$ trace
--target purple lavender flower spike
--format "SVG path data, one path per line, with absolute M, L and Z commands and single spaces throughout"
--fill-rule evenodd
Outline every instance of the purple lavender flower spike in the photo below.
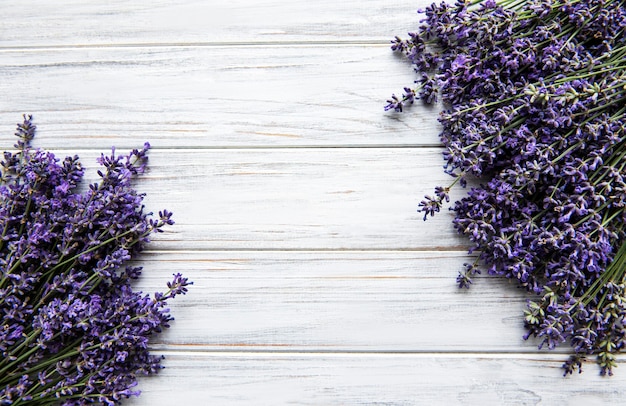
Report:
M 416 100 L 428 103 L 440 100 L 444 109 L 439 117 L 445 171 L 454 178 L 446 188 L 436 187 L 434 196 L 426 196 L 419 206 L 425 220 L 441 210 L 448 199 L 448 189 L 458 183 L 464 188 L 468 179 L 473 179 L 473 187 L 453 205 L 455 229 L 470 240 L 471 250 L 486 273 L 511 279 L 535 298 L 529 302 L 525 319 L 527 335 L 541 338 L 543 347 L 552 349 L 564 343 L 571 344 L 574 354 L 564 365 L 566 375 L 580 367 L 586 356 L 595 355 L 602 375 L 612 375 L 616 355 L 626 344 L 624 327 L 626 270 L 626 117 L 626 6 L 623 1 L 589 2 L 557 2 L 546 0 L 507 2 L 494 0 L 458 1 L 453 6 L 444 2 L 423 8 L 417 30 L 404 40 L 397 37 L 392 41 L 392 50 L 404 54 L 412 64 L 418 78 L 412 91 L 417 97 L 392 97 L 386 108 L 401 111 Z M 476 265 L 472 265 L 456 278 L 460 287 L 470 287 Z
M 152 296 L 134 290 L 131 283 L 140 276 L 143 268 L 127 264 L 145 248 L 151 234 L 173 224 L 170 211 L 162 210 L 157 220 L 144 211 L 143 196 L 131 187 L 131 181 L 146 171 L 148 144 L 126 155 L 117 155 L 114 148 L 109 156 L 102 155 L 98 161 L 101 165 L 100 180 L 81 193 L 77 191 L 84 172 L 77 156 L 59 160 L 51 153 L 30 147 L 36 131 L 31 116 L 25 116 L 17 131 L 16 152 L 5 152 L 0 167 L 0 327 L 0 405 L 36 405 L 43 404 L 76 405 L 97 404 L 118 405 L 124 399 L 137 395 L 137 376 L 158 373 L 162 357 L 150 354 L 147 340 L 169 326 L 172 318 L 167 307 L 168 300 L 186 293 L 190 282 L 180 274 L 175 275 L 165 294 L 157 292 Z

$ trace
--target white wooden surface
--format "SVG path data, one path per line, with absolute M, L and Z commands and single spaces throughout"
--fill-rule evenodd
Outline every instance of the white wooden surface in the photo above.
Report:
M 424 194 L 445 182 L 437 139 L 437 109 L 416 107 L 401 115 L 382 112 L 385 98 L 413 81 L 412 69 L 388 49 L 389 38 L 416 28 L 416 9 L 431 1 L 367 0 L 207 0 L 3 1 L 0 31 L 0 144 L 10 149 L 13 131 L 23 112 L 34 114 L 40 129 L 36 145 L 64 153 L 78 153 L 89 168 L 95 168 L 94 158 L 114 145 L 121 150 L 152 142 L 151 171 L 138 185 L 150 210 L 172 209 L 178 224 L 159 237 L 142 261 L 146 270 L 140 288 L 161 290 L 171 273 L 181 271 L 196 282 L 188 295 L 172 302 L 173 328 L 153 342 L 154 352 L 166 355 L 164 373 L 141 381 L 142 396 L 126 405 L 278 405 L 282 404 L 471 405 L 598 405 L 626 403 L 626 367 L 610 379 L 598 377 L 596 366 L 589 362 L 583 375 L 562 379 L 560 367 L 566 353 L 538 351 L 536 341 L 523 342 L 522 315 L 526 296 L 503 280 L 479 277 L 472 291 L 459 291 L 453 282 L 467 257 L 465 241 L 454 234 L 448 211 L 425 223 L 415 209 Z

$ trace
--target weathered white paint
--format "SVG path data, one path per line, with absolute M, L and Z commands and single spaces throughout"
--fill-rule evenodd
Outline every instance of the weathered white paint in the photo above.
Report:
M 551 353 L 537 350 L 537 340 L 523 341 L 522 313 L 527 295 L 503 280 L 480 276 L 470 291 L 458 291 L 453 279 L 467 260 L 467 242 L 453 231 L 450 211 L 424 222 L 416 209 L 423 195 L 451 179 L 442 172 L 441 148 L 437 147 L 437 108 L 416 107 L 401 115 L 382 112 L 385 99 L 415 79 L 409 66 L 388 49 L 388 39 L 416 28 L 415 10 L 429 1 L 316 1 L 302 0 L 166 1 L 4 1 L 0 38 L 0 145 L 11 148 L 12 132 L 22 113 L 34 113 L 40 132 L 35 145 L 55 150 L 59 155 L 79 153 L 94 181 L 95 157 L 115 145 L 120 151 L 152 142 L 151 169 L 137 185 L 150 210 L 171 209 L 178 223 L 156 238 L 149 251 L 140 261 L 146 270 L 138 287 L 147 291 L 161 290 L 173 272 L 182 272 L 196 282 L 187 295 L 171 303 L 175 327 L 153 341 L 154 350 L 167 356 L 162 375 L 141 380 L 143 396 L 127 403 L 132 405 L 279 404 L 510 405 L 598 405 L 623 403 L 626 372 L 617 369 L 615 377 L 603 380 L 590 362 L 584 375 L 563 379 L 559 368 L 567 348 Z
M 418 21 L 416 10 L 429 4 L 432 0 L 384 0 L 315 0 L 232 0 L 228 1 L 206 0 L 117 0 L 103 2 L 76 0 L 61 0 L 52 2 L 44 0 L 7 0 L 2 2 L 3 20 L 0 29 L 0 47 L 74 47 L 86 45 L 104 46 L 145 44 L 150 45 L 170 44 L 195 45 L 208 43 L 245 44 L 249 43 L 276 44 L 298 42 L 330 43 L 371 42 L 386 43 L 393 37 L 416 29 Z
M 34 113 L 41 129 L 38 145 L 49 147 L 70 147 L 107 148 L 113 144 L 119 147 L 135 147 L 134 143 L 148 139 L 158 147 L 291 146 L 437 145 L 437 108 L 417 108 L 404 116 L 383 112 L 385 100 L 415 80 L 410 65 L 384 45 L 335 46 L 323 45 L 252 45 L 243 46 L 74 48 L 34 50 L 15 49 L 0 51 L 0 86 L 8 95 L 0 100 L 0 142 L 9 142 L 16 121 L 25 113 Z
M 468 243 L 456 234 L 451 223 L 453 216 L 448 210 L 425 222 L 417 210 L 424 193 L 431 193 L 436 185 L 449 183 L 452 179 L 440 169 L 442 160 L 439 148 L 269 148 L 265 149 L 206 149 L 186 150 L 156 149 L 150 153 L 150 171 L 137 185 L 138 190 L 147 193 L 146 204 L 154 211 L 166 208 L 174 212 L 175 226 L 159 238 L 154 249 L 323 249 L 371 249 L 452 250 L 465 249 Z M 95 159 L 98 154 L 95 150 L 75 151 L 81 156 L 91 180 L 96 180 Z M 59 156 L 70 151 L 58 151 Z
M 184 269 L 186 275 L 194 280 L 193 293 L 173 302 L 171 307 L 176 320 L 173 328 L 153 342 L 156 349 L 165 350 L 171 347 L 217 351 L 269 351 L 378 352 L 485 352 L 536 353 L 537 341 L 523 342 L 522 312 L 525 307 L 526 293 L 515 289 L 506 281 L 493 278 L 477 278 L 472 290 L 458 290 L 454 278 L 468 257 L 461 252 L 413 251 L 273 251 L 226 251 L 152 252 L 141 261 L 145 268 L 139 288 L 147 293 L 162 290 L 172 271 Z
M 139 388 L 144 390 L 142 398 L 128 402 L 129 405 L 165 405 L 171 403 L 194 405 L 220 404 L 227 405 L 425 405 L 533 406 L 538 405 L 599 406 L 622 404 L 626 395 L 624 374 L 606 380 L 589 370 L 584 377 L 561 378 L 560 373 L 560 358 L 553 356 L 505 354 L 381 354 L 346 353 L 332 354 L 308 353 L 277 353 L 170 352 L 166 354 L 166 368 L 159 379 L 145 379 Z

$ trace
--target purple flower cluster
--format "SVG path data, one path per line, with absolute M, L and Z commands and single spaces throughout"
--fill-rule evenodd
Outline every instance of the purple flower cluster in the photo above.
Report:
M 622 0 L 585 1 L 575 0 L 479 0 L 434 4 L 420 11 L 424 17 L 417 32 L 392 41 L 392 49 L 405 54 L 420 77 L 414 88 L 405 88 L 403 96 L 392 96 L 385 109 L 399 111 L 419 99 L 430 104 L 439 97 L 446 108 L 439 117 L 446 172 L 455 177 L 451 185 L 474 183 L 465 197 L 453 204 L 455 228 L 470 239 L 476 258 L 458 277 L 460 287 L 470 287 L 472 276 L 483 271 L 515 280 L 538 297 L 530 302 L 525 315 L 526 337 L 540 337 L 541 345 L 551 349 L 567 341 L 575 353 L 564 366 L 566 374 L 572 372 L 586 355 L 596 355 L 602 374 L 612 374 L 616 355 L 626 344 L 626 226 L 626 38 L 626 2 Z M 419 205 L 425 219 L 439 211 L 449 197 L 449 187 L 439 187 Z
M 151 296 L 133 290 L 132 283 L 141 273 L 141 267 L 126 265 L 147 245 L 151 233 L 162 231 L 164 226 L 173 224 L 170 211 L 160 212 L 158 220 L 145 212 L 142 203 L 143 196 L 132 188 L 131 181 L 146 170 L 148 145 L 125 156 L 100 156 L 100 180 L 82 191 L 78 190 L 84 172 L 77 156 L 58 160 L 52 153 L 30 147 L 35 131 L 31 117 L 24 116 L 24 123 L 18 125 L 16 153 L 5 152 L 1 164 L 0 195 L 0 356 L 0 405 L 81 405 L 93 403 L 115 405 L 122 399 L 136 394 L 137 375 L 157 373 L 161 358 L 149 353 L 148 338 L 168 327 L 172 319 L 166 306 L 168 300 L 186 292 L 190 282 L 177 273 L 166 292 Z

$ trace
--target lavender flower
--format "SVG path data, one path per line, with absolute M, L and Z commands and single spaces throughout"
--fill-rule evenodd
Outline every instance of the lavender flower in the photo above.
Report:
M 537 297 L 530 301 L 525 315 L 526 335 L 541 338 L 541 347 L 552 349 L 563 343 L 570 343 L 575 354 L 564 365 L 566 375 L 579 368 L 587 355 L 596 355 L 602 374 L 611 374 L 615 364 L 614 355 L 626 345 L 623 319 L 626 309 L 626 258 L 626 104 L 626 4 L 619 0 L 598 2 L 535 0 L 458 0 L 453 6 L 443 3 L 425 7 L 418 31 L 405 40 L 395 37 L 391 48 L 409 58 L 419 78 L 414 88 L 405 89 L 403 97 L 390 99 L 385 109 L 399 111 L 419 99 L 428 104 L 439 98 L 446 107 L 439 117 L 446 170 L 463 187 L 470 178 L 474 184 L 465 197 L 453 204 L 455 230 L 467 236 L 477 260 L 456 279 L 460 287 L 469 287 L 481 267 L 489 274 L 510 278 Z M 419 205 L 425 219 L 442 209 L 449 188 L 438 187 L 434 197 L 429 196 Z
M 151 234 L 173 223 L 169 211 L 160 212 L 158 220 L 145 212 L 142 203 L 143 196 L 132 188 L 131 181 L 146 170 L 148 144 L 123 157 L 114 153 L 100 156 L 100 180 L 81 193 L 77 190 L 84 172 L 77 156 L 67 157 L 61 161 L 51 153 L 30 147 L 36 129 L 29 115 L 17 129 L 16 153 L 5 152 L 0 179 L 0 353 L 0 405 L 56 404 L 65 406 L 95 403 L 109 405 L 119 404 L 121 399 L 140 394 L 135 388 L 138 376 L 157 373 L 161 358 L 150 353 L 148 343 L 150 337 L 168 327 L 172 319 L 166 306 L 166 301 L 186 292 L 190 282 L 177 273 L 168 285 L 168 291 L 150 296 L 133 290 L 131 282 L 139 277 L 142 268 L 125 265 L 145 248 Z

